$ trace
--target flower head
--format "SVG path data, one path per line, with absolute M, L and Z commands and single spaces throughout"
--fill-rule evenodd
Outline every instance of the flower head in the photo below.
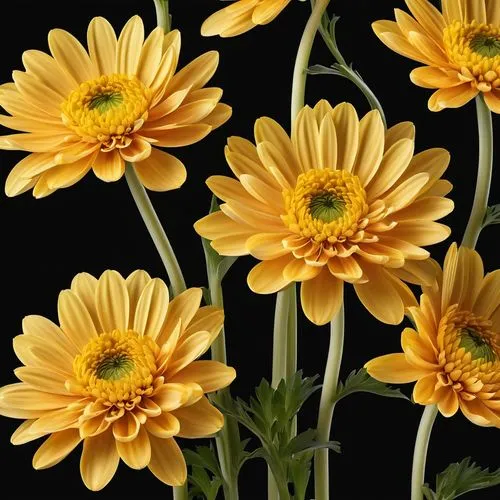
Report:
M 429 110 L 439 111 L 445 108 L 456 108 L 462 106 L 481 93 L 492 112 L 500 113 L 500 5 L 498 0 L 442 0 L 443 9 L 442 13 L 427 0 L 405 0 L 414 18 L 400 9 L 395 9 L 396 22 L 384 20 L 375 22 L 373 28 L 376 34 L 384 44 L 396 52 L 426 65 L 413 70 L 410 75 L 411 80 L 418 86 L 431 89 L 438 89 L 429 100 Z
M 165 191 L 180 187 L 186 179 L 186 168 L 177 158 L 157 148 L 185 146 L 199 141 L 229 118 L 232 109 L 219 102 L 223 92 L 220 88 L 203 88 L 216 70 L 218 63 L 218 52 L 207 52 L 176 73 L 181 43 L 180 33 L 176 30 L 167 34 L 158 26 L 145 40 L 142 20 L 136 15 L 126 24 L 118 38 L 109 22 L 99 17 L 92 19 L 88 29 L 88 51 L 68 32 L 58 29 L 52 30 L 48 37 L 51 55 L 31 49 L 22 55 L 26 71 L 13 71 L 14 82 L 0 86 L 0 105 L 12 116 L 0 115 L 0 124 L 23 133 L 0 137 L 0 149 L 17 149 L 32 152 L 14 167 L 7 180 L 5 189 L 8 196 L 14 196 L 31 189 L 35 197 L 44 197 L 58 189 L 73 185 L 92 169 L 98 178 L 108 182 L 121 179 L 127 162 L 131 162 L 144 186 L 154 191 Z
M 248 275 L 249 288 L 258 293 L 273 293 L 295 282 L 302 282 L 301 299 L 305 315 L 317 325 L 330 321 L 340 307 L 344 281 L 353 284 L 360 300 L 379 319 L 388 323 L 399 323 L 404 318 L 404 307 L 415 302 L 413 295 L 400 278 L 413 283 L 431 282 L 435 271 L 428 261 L 429 253 L 420 247 L 444 240 L 449 234 L 449 227 L 433 222 L 451 212 L 454 203 L 444 197 L 451 189 L 451 184 L 439 179 L 449 164 L 449 154 L 443 149 L 428 150 L 414 156 L 414 126 L 410 123 L 400 123 L 386 132 L 378 111 L 372 111 L 360 120 L 352 105 L 344 103 L 333 108 L 325 101 L 321 101 L 312 109 L 307 106 L 300 112 L 294 124 L 291 140 L 279 124 L 268 118 L 260 118 L 255 125 L 256 146 L 243 138 L 233 137 L 228 140 L 225 157 L 239 181 L 221 176 L 209 177 L 207 184 L 216 196 L 222 199 L 221 211 L 209 215 L 195 224 L 197 232 L 212 241 L 213 248 L 222 255 L 252 255 L 262 261 Z
M 264 25 L 273 21 L 290 2 L 292 0 L 239 0 L 220 10 L 209 17 L 202 25 L 201 32 L 203 36 L 210 36 L 219 35 L 222 37 L 231 37 L 239 35 L 248 31 L 258 25 Z
M 460 408 L 465 416 L 477 425 L 500 427 L 500 269 L 484 275 L 482 259 L 476 251 L 453 244 L 448 251 L 443 270 L 438 266 L 437 282 L 432 287 L 423 287 L 419 306 L 410 307 L 408 311 L 416 327 L 403 330 L 401 341 L 404 352 L 382 356 L 369 361 L 365 366 L 371 376 L 381 381 L 391 383 L 405 383 L 417 381 L 413 393 L 414 400 L 422 405 L 436 404 L 443 415 L 450 418 Z
M 14 338 L 15 352 L 24 365 L 14 372 L 21 382 L 0 388 L 0 415 L 27 420 L 14 432 L 11 442 L 18 445 L 49 435 L 35 454 L 32 465 L 37 469 L 48 468 L 60 462 L 83 440 L 83 451 L 80 464 L 83 481 L 91 490 L 100 490 L 111 480 L 121 459 L 132 468 L 141 469 L 147 466 L 158 479 L 169 485 L 181 485 L 186 479 L 186 464 L 174 436 L 194 438 L 210 435 L 220 430 L 224 423 L 223 415 L 211 405 L 205 394 L 227 386 L 235 377 L 234 369 L 215 361 L 197 360 L 209 347 L 223 326 L 223 312 L 214 306 L 200 307 L 201 289 L 189 289 L 170 302 L 167 286 L 161 279 L 151 279 L 145 271 L 136 271 L 125 280 L 117 271 L 106 271 L 98 280 L 85 272 L 76 276 L 69 290 L 62 291 L 58 300 L 59 326 L 40 316 L 27 316 L 23 322 L 23 334 Z

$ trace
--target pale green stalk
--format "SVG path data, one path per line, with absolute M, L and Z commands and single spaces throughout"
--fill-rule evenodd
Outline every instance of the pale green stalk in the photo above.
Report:
M 127 163 L 125 172 L 125 176 L 129 187 L 140 213 L 161 258 L 169 277 L 172 290 L 174 296 L 180 294 L 187 288 L 177 259 L 163 227 L 145 190 L 136 173 L 132 164 Z
M 170 32 L 171 28 L 171 17 L 169 13 L 169 0 L 153 0 L 154 2 L 156 13 L 157 25 L 163 28 L 166 33 Z
M 310 55 L 316 34 L 321 23 L 322 16 L 331 0 L 318 0 L 315 4 L 302 36 L 296 58 L 293 77 L 293 81 L 291 107 L 291 112 L 292 124 L 300 110 L 304 107 L 306 81 Z
M 337 391 L 340 367 L 342 358 L 344 339 L 344 304 L 342 303 L 341 308 L 335 318 L 331 321 L 330 330 L 330 342 L 321 395 L 317 429 L 319 442 L 326 442 L 330 440 L 331 426 L 335 404 L 334 399 Z M 329 448 L 323 448 L 315 451 L 314 464 L 315 494 L 315 500 L 329 500 Z
M 412 471 L 411 494 L 411 500 L 424 500 L 422 487 L 425 481 L 425 469 L 428 446 L 434 422 L 438 412 L 438 409 L 436 405 L 427 405 L 422 415 L 418 431 L 414 450 Z
M 479 161 L 475 194 L 472 211 L 468 223 L 462 242 L 463 245 L 473 249 L 476 245 L 488 207 L 488 201 L 492 177 L 494 140 L 493 139 L 493 125 L 491 112 L 487 106 L 482 95 L 481 93 L 476 99 L 479 141 Z

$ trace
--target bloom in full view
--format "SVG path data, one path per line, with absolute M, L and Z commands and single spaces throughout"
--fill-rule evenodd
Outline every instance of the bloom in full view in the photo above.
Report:
M 414 400 L 421 405 L 436 404 L 443 415 L 449 418 L 460 409 L 467 418 L 477 425 L 500 427 L 500 269 L 484 275 L 482 259 L 476 251 L 453 244 L 447 252 L 443 269 L 438 268 L 437 279 L 433 286 L 423 287 L 419 307 L 409 307 L 408 312 L 416 328 L 406 328 L 402 334 L 401 343 L 404 352 L 382 356 L 369 361 L 365 366 L 371 376 L 381 381 L 391 383 L 407 383 L 417 381 L 413 391 Z
M 221 103 L 222 90 L 218 88 L 203 88 L 218 66 L 218 52 L 209 52 L 199 57 L 176 73 L 181 43 L 180 33 L 176 30 L 167 34 L 158 26 L 145 40 L 142 20 L 136 15 L 126 24 L 118 38 L 109 22 L 100 17 L 94 18 L 88 28 L 88 51 L 69 33 L 60 29 L 50 31 L 48 38 L 51 55 L 31 49 L 22 55 L 26 71 L 13 71 L 13 82 L 0 86 L 0 105 L 12 116 L 0 115 L 0 124 L 23 133 L 0 137 L 0 149 L 17 149 L 32 152 L 14 167 L 7 180 L 5 188 L 7 196 L 14 196 L 31 189 L 36 198 L 47 196 L 58 189 L 72 186 L 92 168 L 97 177 L 107 182 L 116 181 L 124 174 L 125 162 L 132 163 L 142 184 L 150 190 L 163 191 L 179 188 L 186 179 L 186 168 L 177 158 L 157 148 L 186 146 L 199 141 L 230 117 L 231 107 Z
M 219 35 L 222 37 L 231 37 L 239 35 L 248 31 L 258 25 L 264 25 L 273 21 L 290 2 L 292 0 L 239 0 L 220 10 L 209 17 L 202 25 L 201 32 L 203 36 L 210 36 Z
M 238 181 L 224 176 L 212 176 L 206 182 L 215 195 L 224 201 L 219 212 L 208 215 L 194 225 L 198 233 L 211 241 L 212 247 L 221 255 L 252 255 L 261 261 L 248 275 L 249 288 L 258 293 L 274 293 L 294 282 L 301 282 L 301 303 L 306 316 L 317 325 L 331 320 L 339 309 L 343 298 L 343 282 L 353 283 L 358 296 L 367 309 L 382 322 L 397 324 L 403 320 L 405 306 L 416 303 L 413 294 L 401 279 L 414 283 L 430 283 L 435 270 L 429 261 L 429 252 L 421 247 L 442 241 L 450 234 L 449 228 L 434 221 L 452 212 L 454 202 L 444 197 L 451 189 L 451 183 L 440 179 L 449 164 L 449 153 L 442 149 L 433 149 L 414 155 L 414 128 L 412 123 L 401 123 L 386 131 L 379 112 L 374 109 L 360 120 L 352 104 L 343 103 L 333 108 L 323 99 L 312 109 L 307 106 L 301 110 L 294 122 L 291 139 L 278 123 L 266 117 L 257 120 L 255 127 L 256 146 L 241 137 L 230 137 L 226 149 L 226 158 Z
M 500 113 L 500 2 L 496 0 L 442 0 L 442 13 L 427 0 L 405 0 L 414 18 L 400 9 L 395 9 L 396 22 L 386 20 L 373 23 L 373 29 L 382 42 L 396 52 L 426 65 L 413 70 L 410 75 L 411 80 L 418 86 L 431 89 L 439 89 L 429 98 L 429 109 L 433 111 L 460 107 L 481 93 L 492 112 Z
M 193 438 L 208 436 L 220 430 L 224 423 L 223 415 L 211 405 L 205 394 L 227 386 L 235 377 L 234 369 L 216 361 L 197 360 L 209 347 L 220 331 L 223 323 L 223 311 L 213 306 L 200 307 L 202 292 L 196 288 L 189 289 L 169 302 L 168 288 L 161 279 L 151 279 L 145 271 L 136 271 L 125 279 L 115 271 L 105 271 L 98 280 L 85 272 L 75 276 L 70 289 L 62 291 L 57 302 L 60 327 L 42 316 L 27 316 L 23 322 L 23 334 L 14 338 L 14 350 L 24 365 L 14 371 L 21 382 L 0 388 L 0 415 L 27 420 L 12 434 L 11 443 L 18 445 L 49 435 L 34 455 L 33 466 L 37 469 L 48 468 L 60 462 L 83 440 L 83 448 L 80 465 L 82 479 L 90 490 L 100 490 L 112 479 L 121 458 L 130 468 L 141 469 L 147 466 L 156 477 L 168 485 L 182 485 L 186 479 L 186 464 L 174 436 Z

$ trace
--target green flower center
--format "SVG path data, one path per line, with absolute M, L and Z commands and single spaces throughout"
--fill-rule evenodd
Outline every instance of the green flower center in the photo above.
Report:
M 319 219 L 325 223 L 329 223 L 343 215 L 345 206 L 345 202 L 341 199 L 330 193 L 322 193 L 315 195 L 311 198 L 309 206 L 311 216 L 315 219 Z
M 105 359 L 97 366 L 96 375 L 98 379 L 111 380 L 119 380 L 134 370 L 134 362 L 124 354 L 117 354 L 113 356 Z
M 123 103 L 123 95 L 119 92 L 110 92 L 96 95 L 91 99 L 88 105 L 90 110 L 96 109 L 103 114 L 113 108 L 117 107 Z
M 494 36 L 488 36 L 483 34 L 479 34 L 474 37 L 470 43 L 470 46 L 473 51 L 483 56 L 490 58 L 500 55 L 500 39 Z
M 459 347 L 463 347 L 466 351 L 471 353 L 472 360 L 478 359 L 482 359 L 488 362 L 494 362 L 497 358 L 496 353 L 488 341 L 475 330 L 470 328 L 463 328 L 461 331 L 461 339 Z

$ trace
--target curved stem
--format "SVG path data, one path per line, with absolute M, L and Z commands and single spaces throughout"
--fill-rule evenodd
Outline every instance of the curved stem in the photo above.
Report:
M 161 223 L 147 194 L 142 184 L 139 180 L 132 164 L 127 163 L 125 175 L 130 190 L 145 224 L 156 247 L 168 274 L 174 296 L 186 290 L 186 285 L 181 270 L 174 252 Z
M 154 2 L 156 13 L 157 25 L 163 28 L 166 34 L 171 31 L 171 17 L 169 13 L 169 0 L 153 0 Z
M 472 210 L 464 236 L 461 244 L 473 249 L 476 245 L 488 207 L 488 201 L 491 183 L 493 162 L 493 128 L 491 112 L 487 106 L 481 93 L 476 99 L 479 140 L 479 161 L 475 195 Z
M 337 391 L 340 367 L 343 352 L 344 334 L 344 305 L 342 304 L 341 308 L 336 316 L 331 323 L 330 343 L 323 384 L 321 395 L 317 429 L 319 442 L 327 442 L 330 438 L 331 427 L 335 403 L 333 399 Z M 315 452 L 314 464 L 315 484 L 315 500 L 329 500 L 329 470 L 328 449 L 320 449 Z
M 435 419 L 439 410 L 435 404 L 426 406 L 422 415 L 416 439 L 413 458 L 411 490 L 411 500 L 423 500 L 423 494 L 422 487 L 425 481 L 425 470 L 427 451 L 431 433 Z
M 291 121 L 293 122 L 301 108 L 304 107 L 305 90 L 307 74 L 306 71 L 309 64 L 309 59 L 315 37 L 321 22 L 322 16 L 331 0 L 318 0 L 315 4 L 302 36 L 296 58 L 293 77 L 291 109 Z

